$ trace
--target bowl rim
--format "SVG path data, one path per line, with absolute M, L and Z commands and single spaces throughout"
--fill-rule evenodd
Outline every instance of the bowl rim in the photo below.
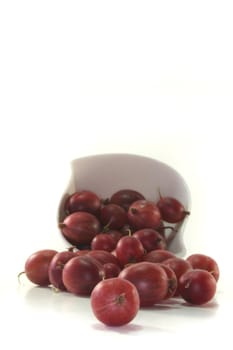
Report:
M 158 164 L 160 164 L 165 167 L 169 169 L 179 177 L 182 181 L 186 190 L 187 194 L 189 198 L 189 207 L 191 207 L 191 193 L 190 189 L 186 180 L 177 169 L 176 167 L 172 166 L 166 162 L 164 161 L 151 156 L 146 156 L 148 155 L 134 153 L 126 152 L 107 152 L 105 153 L 95 153 L 74 158 L 70 161 L 71 171 L 76 162 L 77 162 L 81 160 L 89 159 L 93 158 L 93 159 L 109 157 L 129 157 L 145 160 L 156 162 Z

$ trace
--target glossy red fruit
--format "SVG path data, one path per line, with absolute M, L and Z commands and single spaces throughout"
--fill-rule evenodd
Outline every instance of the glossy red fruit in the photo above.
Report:
M 59 224 L 59 228 L 60 228 L 63 235 L 67 241 L 74 245 L 78 247 L 85 245 L 89 245 L 94 237 L 99 233 L 101 229 L 101 225 L 98 219 L 93 214 L 86 212 L 74 212 L 66 217 L 63 222 Z
M 124 209 L 120 206 L 119 205 L 110 203 L 102 207 L 100 211 L 100 215 L 99 217 L 102 224 L 102 225 L 106 226 L 110 229 L 116 229 L 116 230 L 120 229 L 125 225 L 126 225 L 128 220 L 127 218 L 127 214 Z
M 216 280 L 211 273 L 205 270 L 197 269 L 184 273 L 179 280 L 179 292 L 183 299 L 189 303 L 197 305 L 201 305 L 206 303 L 210 301 L 214 297 L 216 290 Z
M 108 233 L 100 233 L 96 235 L 91 242 L 91 249 L 94 250 L 103 250 L 108 251 L 110 252 L 114 250 L 116 246 L 116 241 L 113 235 L 111 235 Z
M 116 256 L 114 255 L 110 252 L 102 250 L 92 250 L 88 252 L 88 255 L 94 258 L 98 261 L 103 265 L 107 263 L 112 263 L 117 265 L 120 266 L 120 263 Z
M 130 205 L 137 200 L 145 199 L 145 198 L 140 192 L 130 189 L 123 189 L 116 192 L 112 195 L 110 199 L 110 203 L 113 203 L 118 205 L 122 207 L 123 207 L 127 212 Z
M 139 309 L 139 296 L 136 288 L 133 284 L 126 280 L 122 279 L 116 277 L 116 278 L 107 279 L 102 281 L 96 285 L 91 294 L 91 307 L 94 314 L 97 319 L 104 324 L 108 326 L 121 326 L 127 324 L 133 320 L 137 314 Z
M 176 257 L 172 257 L 174 258 L 170 258 L 162 262 L 166 265 L 168 266 L 174 271 L 177 278 L 178 284 L 176 291 L 174 295 L 175 296 L 179 296 L 179 279 L 181 275 L 188 271 L 193 270 L 192 265 L 186 260 L 182 258 Z
M 98 261 L 87 254 L 82 256 L 78 256 L 71 259 L 66 263 L 63 269 L 62 278 L 65 288 L 70 292 L 76 295 L 87 296 L 91 294 L 91 292 L 97 283 L 101 281 L 103 277 L 103 272 L 102 265 Z
M 119 277 L 123 278 L 128 280 L 135 285 L 138 291 L 140 299 L 140 306 L 152 306 L 157 303 L 163 300 L 167 294 L 168 288 L 168 280 L 167 275 L 163 268 L 157 264 L 149 262 L 140 262 L 138 263 L 132 264 L 126 267 L 120 272 Z
M 104 277 L 105 279 L 109 278 L 118 277 L 119 273 L 120 273 L 121 269 L 119 266 L 119 265 L 112 263 L 105 263 L 103 266 Z
M 116 230 L 110 229 L 112 230 L 108 230 L 107 233 L 111 236 L 112 236 L 115 242 L 115 246 L 119 240 L 123 235 L 123 233 L 121 231 L 117 230 Z
M 207 271 L 211 273 L 216 280 L 217 281 L 219 280 L 220 272 L 219 267 L 216 261 L 216 260 L 211 257 L 204 254 L 200 254 L 196 253 L 197 254 L 193 254 L 187 257 L 187 261 L 191 264 L 194 269 L 202 269 Z
M 176 199 L 172 197 L 164 197 L 160 196 L 160 198 L 158 202 L 157 201 L 157 205 L 161 213 L 162 220 L 163 220 L 169 223 L 177 223 L 183 220 L 184 219 L 186 215 L 191 214 L 187 211 L 186 211 L 182 203 Z
M 50 263 L 52 259 L 57 252 L 56 250 L 48 249 L 43 249 L 45 250 L 40 250 L 34 253 L 28 257 L 25 263 L 25 266 L 24 271 L 28 279 L 33 283 L 40 286 L 46 286 L 50 285 L 50 283 L 48 271 Z
M 115 249 L 115 253 L 117 258 L 121 264 L 123 266 L 132 263 L 138 262 L 142 260 L 145 252 L 144 248 L 141 242 L 136 237 L 130 236 L 123 236 L 118 242 Z
M 50 283 L 52 285 L 56 288 L 60 290 L 65 291 L 66 289 L 63 282 L 62 277 L 62 275 L 63 269 L 66 263 L 72 258 L 76 256 L 76 253 L 72 251 L 61 251 L 54 255 L 50 263 L 48 271 Z
M 77 249 L 79 250 L 75 251 L 75 256 L 80 256 L 85 255 L 91 251 L 91 249 Z
M 160 211 L 158 207 L 154 202 L 146 200 L 139 200 L 133 203 L 132 203 L 128 210 L 128 220 L 130 225 L 135 229 L 140 230 L 138 229 L 149 228 L 156 229 L 160 224 L 161 220 L 161 216 Z
M 167 265 L 160 263 L 160 265 L 165 271 L 167 275 L 168 281 L 168 287 L 167 292 L 164 298 L 165 299 L 167 299 L 173 297 L 175 295 L 178 285 L 178 283 L 176 275 L 174 271 Z
M 135 232 L 134 232 L 132 236 L 137 238 L 142 244 L 146 252 L 149 252 L 153 250 L 160 249 L 166 249 L 166 247 L 167 247 L 165 238 L 157 231 L 153 229 L 147 228 L 143 228 L 145 229 L 138 230 Z
M 170 258 L 175 258 L 176 256 L 175 254 L 170 251 L 162 249 L 155 249 L 157 250 L 153 250 L 145 254 L 143 258 L 144 261 L 152 262 L 156 263 L 160 263 Z
M 70 195 L 66 201 L 65 206 L 65 210 L 67 214 L 73 213 L 74 212 L 81 211 L 88 212 L 93 214 L 97 214 L 99 210 L 101 205 L 101 201 L 98 195 L 95 193 L 91 191 L 87 190 L 81 190 L 83 191 L 78 191 Z

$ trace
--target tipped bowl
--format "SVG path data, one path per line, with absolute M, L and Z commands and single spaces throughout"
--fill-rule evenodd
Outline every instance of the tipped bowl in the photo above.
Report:
M 190 212 L 191 206 L 191 198 L 190 191 L 183 177 L 173 168 L 167 164 L 152 158 L 140 155 L 119 153 L 113 154 L 104 154 L 92 155 L 75 159 L 71 161 L 70 177 L 67 181 L 58 206 L 58 222 L 60 222 L 65 218 L 64 208 L 64 204 L 68 196 L 77 191 L 84 190 L 90 190 L 96 193 L 102 198 L 108 198 L 115 192 L 121 189 L 133 189 L 143 194 L 145 198 L 156 202 L 159 198 L 159 191 L 164 196 L 174 197 L 182 203 L 186 210 Z M 183 221 L 173 226 L 177 229 L 177 233 L 169 246 L 169 250 L 180 256 L 184 255 L 186 250 L 183 238 L 185 228 L 189 215 L 187 215 Z

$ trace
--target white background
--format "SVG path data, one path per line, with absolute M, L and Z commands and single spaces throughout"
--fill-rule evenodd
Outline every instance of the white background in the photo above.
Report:
M 232 35 L 233 29 L 231 1 L 165 1 L 100 1 L 4 1 L 0 1 L 0 141 L 1 177 L 0 188 L 1 235 L 1 264 L 0 297 L 1 341 L 6 349 L 11 349 L 14 343 L 27 349 L 73 346 L 79 347 L 82 340 L 86 346 L 93 341 L 97 347 L 142 346 L 149 340 L 160 346 L 178 343 L 180 348 L 199 346 L 205 341 L 208 346 L 227 339 L 229 325 L 223 325 L 223 321 L 232 313 L 232 268 L 231 227 L 233 190 L 232 184 L 233 174 L 232 166 L 233 64 Z M 111 330 L 101 326 L 91 315 L 88 300 L 67 296 L 56 296 L 44 290 L 35 290 L 24 278 L 22 286 L 18 286 L 17 273 L 23 270 L 25 259 L 34 251 L 45 248 L 61 249 L 64 245 L 58 233 L 56 225 L 57 205 L 66 182 L 71 160 L 80 156 L 108 152 L 126 152 L 150 156 L 166 162 L 177 169 L 186 179 L 192 193 L 192 213 L 185 232 L 185 242 L 189 253 L 202 252 L 213 256 L 219 263 L 221 274 L 216 297 L 210 306 L 196 309 L 179 306 L 170 310 L 142 311 L 132 324 L 120 330 Z

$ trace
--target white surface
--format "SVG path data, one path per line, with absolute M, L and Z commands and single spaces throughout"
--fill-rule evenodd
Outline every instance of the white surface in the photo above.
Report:
M 156 347 L 168 344 L 184 349 L 197 347 L 204 343 L 209 346 L 221 344 L 225 340 L 224 349 L 231 349 L 231 331 L 228 316 L 232 316 L 232 229 L 231 224 L 233 188 L 232 151 L 233 143 L 231 122 L 233 113 L 233 53 L 231 47 L 233 27 L 231 1 L 147 1 L 12 1 L 0 2 L 0 145 L 1 167 L 0 200 L 1 220 L 1 287 L 0 292 L 1 348 L 8 349 L 21 345 L 25 350 L 54 347 L 58 349 L 71 346 L 80 347 L 81 340 L 102 349 L 122 347 L 127 344 L 137 349 L 153 341 Z M 49 247 L 62 249 L 64 244 L 57 232 L 56 222 L 57 206 L 69 172 L 70 161 L 77 157 L 106 152 L 126 152 L 149 156 L 168 163 L 183 175 L 190 187 L 192 198 L 192 212 L 185 231 L 185 243 L 190 253 L 202 252 L 213 256 L 219 263 L 221 275 L 214 304 L 201 308 L 189 308 L 179 305 L 173 308 L 141 312 L 132 324 L 123 329 L 111 330 L 101 326 L 90 314 L 88 300 L 35 289 L 24 280 L 23 285 L 18 286 L 16 274 L 22 270 L 26 257 L 36 250 Z

